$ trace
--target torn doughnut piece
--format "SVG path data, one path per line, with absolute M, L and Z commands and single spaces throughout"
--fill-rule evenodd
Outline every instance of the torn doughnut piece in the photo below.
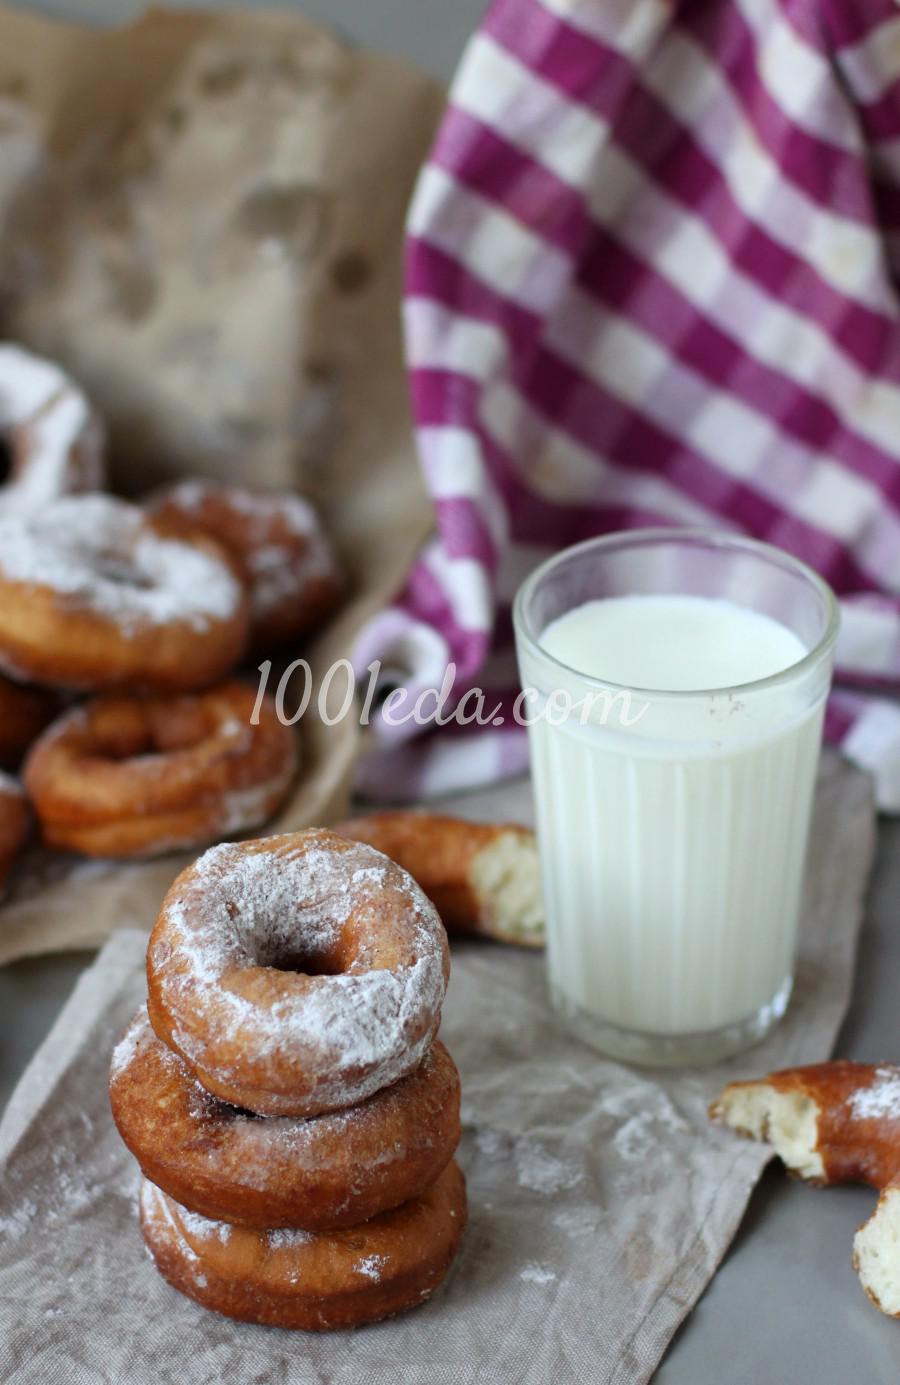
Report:
M 520 825 L 476 823 L 450 816 L 418 812 L 390 810 L 340 822 L 332 830 L 341 837 L 367 843 L 403 867 L 413 877 L 435 905 L 448 932 L 481 935 L 498 941 L 533 947 L 544 946 L 544 914 L 536 839 L 533 830 Z
M 745 1136 L 769 1143 L 791 1172 L 814 1184 L 863 1183 L 881 1192 L 875 1212 L 854 1236 L 853 1263 L 867 1296 L 883 1313 L 900 1318 L 900 1066 L 862 1064 L 842 1060 L 777 1072 L 762 1080 L 730 1083 L 710 1108 L 711 1118 Z

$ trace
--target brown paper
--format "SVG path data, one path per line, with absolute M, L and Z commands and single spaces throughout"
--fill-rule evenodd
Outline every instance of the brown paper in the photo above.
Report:
M 318 673 L 349 650 L 355 630 L 395 591 L 431 524 L 431 509 L 419 476 L 409 418 L 400 333 L 401 231 L 415 175 L 432 140 L 444 97 L 437 84 L 386 58 L 353 48 L 295 15 L 152 12 L 128 28 L 96 32 L 0 11 L 0 330 L 61 362 L 87 387 L 108 423 L 114 488 L 135 495 L 168 478 L 197 474 L 260 485 L 297 488 L 318 503 L 350 574 L 353 595 L 339 617 L 308 654 Z M 98 944 L 122 920 L 147 923 L 180 862 L 119 866 L 34 858 L 26 864 L 0 917 L 0 962 L 28 953 Z M 297 792 L 273 830 L 332 819 L 342 811 L 361 732 L 352 717 L 330 729 L 309 713 L 302 722 L 304 765 Z M 347 684 L 335 681 L 331 703 L 338 703 Z
M 674 1333 L 716 1270 L 770 1153 L 708 1124 L 705 1106 L 727 1080 L 827 1057 L 849 997 L 863 892 L 875 837 L 871 785 L 860 773 L 829 754 L 819 781 L 796 994 L 784 1022 L 758 1048 L 718 1068 L 680 1072 L 638 1071 L 608 1062 L 558 1033 L 548 1009 L 542 957 L 471 942 L 455 948 L 441 1035 L 461 1069 L 463 1134 L 459 1157 L 469 1183 L 470 1219 L 457 1265 L 432 1302 L 408 1315 L 373 1327 L 317 1337 L 234 1323 L 200 1310 L 161 1281 L 143 1252 L 135 1215 L 136 1168 L 112 1128 L 105 1091 L 109 1050 L 144 993 L 144 934 L 117 935 L 87 973 L 15 1093 L 0 1127 L 0 1379 L 22 1385 L 250 1384 L 279 1381 L 349 1385 L 480 1385 L 484 1382 L 523 1385 L 646 1385 Z M 470 797 L 460 806 L 473 816 L 527 816 L 530 794 L 522 783 Z

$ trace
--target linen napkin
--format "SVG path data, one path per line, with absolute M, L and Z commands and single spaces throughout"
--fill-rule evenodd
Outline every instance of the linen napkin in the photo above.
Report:
M 136 1218 L 137 1169 L 112 1127 L 105 1091 L 110 1050 L 144 994 L 145 933 L 129 930 L 115 935 L 83 978 L 13 1096 L 0 1127 L 0 1378 L 8 1385 L 145 1385 L 176 1380 L 182 1385 L 314 1385 L 480 1385 L 484 1382 L 643 1385 L 652 1375 L 670 1339 L 717 1269 L 769 1154 L 708 1124 L 706 1105 L 728 1079 L 827 1056 L 849 997 L 859 913 L 874 838 L 870 785 L 861 774 L 829 755 L 820 777 L 796 994 L 784 1022 L 755 1051 L 713 1069 L 670 1072 L 631 1069 L 603 1059 L 558 1032 L 546 1003 L 542 957 L 473 942 L 456 946 L 441 1035 L 462 1071 L 464 1135 L 459 1157 L 468 1179 L 470 1219 L 458 1262 L 431 1302 L 407 1316 L 355 1331 L 317 1336 L 234 1323 L 198 1308 L 160 1280 L 143 1249 Z M 458 806 L 474 817 L 528 816 L 529 786 L 521 782 L 477 796 Z
M 497 0 L 466 51 L 408 219 L 406 349 L 420 457 L 438 522 L 393 605 L 366 627 L 355 652 L 360 670 L 379 657 L 412 700 L 454 663 L 454 697 L 476 684 L 490 691 L 503 723 L 443 730 L 381 724 L 383 743 L 359 771 L 359 788 L 379 798 L 389 777 L 398 798 L 438 794 L 524 770 L 525 734 L 510 715 L 515 688 L 509 608 L 516 588 L 533 565 L 560 547 L 617 529 L 646 525 L 695 525 L 739 531 L 780 546 L 819 569 L 841 597 L 840 679 L 829 713 L 828 736 L 876 777 L 880 807 L 900 811 L 900 707 L 881 694 L 900 686 L 900 103 L 900 13 L 892 0 Z

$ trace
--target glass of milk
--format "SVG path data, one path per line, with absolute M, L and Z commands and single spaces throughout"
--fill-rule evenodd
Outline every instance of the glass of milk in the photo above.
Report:
M 635 1062 L 672 1065 L 719 1060 L 760 1040 L 782 1016 L 790 998 L 811 806 L 839 617 L 833 593 L 812 570 L 780 550 L 730 533 L 675 529 L 629 531 L 584 543 L 550 558 L 527 579 L 515 598 L 514 621 L 523 692 L 519 705 L 529 736 L 548 935 L 547 961 L 552 1000 L 569 1028 L 604 1053 Z

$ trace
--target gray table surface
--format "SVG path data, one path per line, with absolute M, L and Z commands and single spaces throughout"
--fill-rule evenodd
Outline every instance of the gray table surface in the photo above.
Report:
M 883 1318 L 865 1302 L 848 1260 L 854 1228 L 871 1212 L 873 1196 L 863 1189 L 839 1189 L 825 1194 L 797 1185 L 773 1168 L 758 1187 L 739 1235 L 718 1274 L 677 1338 L 655 1378 L 663 1385 L 894 1385 L 900 1376 L 900 1326 Z M 883 825 L 861 945 L 855 997 L 837 1047 L 841 1055 L 863 1059 L 900 1058 L 900 910 L 900 822 Z M 443 77 L 450 75 L 467 36 L 486 7 L 485 0 L 307 0 L 270 0 L 266 7 L 246 0 L 245 7 L 297 9 L 383 51 L 399 54 Z M 4 1103 L 29 1058 L 41 1042 L 90 955 L 81 953 L 15 964 L 0 971 L 0 1107 Z M 127 0 L 38 0 L 20 7 L 66 19 L 101 22 L 127 19 L 142 7 Z M 239 7 L 215 0 L 194 8 Z

